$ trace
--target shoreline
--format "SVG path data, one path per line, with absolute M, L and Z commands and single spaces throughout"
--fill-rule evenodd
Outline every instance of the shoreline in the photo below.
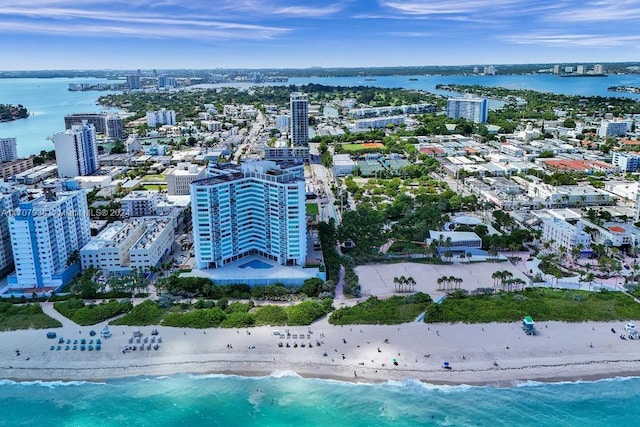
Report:
M 331 326 L 324 319 L 309 327 L 289 327 L 291 333 L 303 337 L 297 339 L 274 336 L 275 328 L 259 327 L 248 329 L 182 329 L 158 326 L 140 329 L 145 334 L 157 328 L 163 340 L 159 350 L 140 350 L 124 354 L 122 349 L 135 328 L 111 326 L 112 338 L 104 339 L 101 351 L 63 350 L 50 350 L 51 345 L 57 346 L 57 340 L 47 340 L 45 330 L 0 332 L 0 378 L 18 382 L 41 381 L 73 381 L 106 382 L 121 379 L 183 375 L 232 375 L 250 377 L 289 375 L 354 383 L 377 384 L 392 381 L 414 380 L 433 385 L 511 387 L 530 381 L 541 382 L 594 381 L 619 377 L 640 376 L 640 340 L 622 340 L 610 328 L 622 331 L 623 322 L 593 322 L 574 324 L 555 322 L 540 322 L 537 336 L 526 336 L 517 323 L 467 324 L 437 324 L 411 323 L 393 326 L 371 325 Z M 91 328 L 70 326 L 54 329 L 59 336 L 68 339 L 89 338 L 89 329 L 99 330 L 105 325 L 95 325 Z M 447 360 L 453 369 L 447 371 L 441 367 Z M 314 344 L 295 348 L 293 342 Z M 277 343 L 290 343 L 290 347 L 279 347 Z

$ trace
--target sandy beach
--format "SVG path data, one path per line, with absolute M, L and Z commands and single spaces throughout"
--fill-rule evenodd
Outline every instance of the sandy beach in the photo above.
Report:
M 260 327 L 248 329 L 179 329 L 159 326 L 139 328 L 148 337 L 155 328 L 163 339 L 159 349 L 123 353 L 123 348 L 135 327 L 110 327 L 113 337 L 103 340 L 101 351 L 59 350 L 50 350 L 51 345 L 57 346 L 58 339 L 47 339 L 45 330 L 0 332 L 0 374 L 2 378 L 22 381 L 33 380 L 85 380 L 94 381 L 133 376 L 155 376 L 190 373 L 217 373 L 247 375 L 266 375 L 290 371 L 305 377 L 328 378 L 360 382 L 412 379 L 441 384 L 486 384 L 510 386 L 517 382 L 531 380 L 543 381 L 584 380 L 619 376 L 640 375 L 640 340 L 621 340 L 619 336 L 624 326 L 624 322 L 574 324 L 555 322 L 538 322 L 536 336 L 525 336 L 518 323 L 500 324 L 438 324 L 410 323 L 397 326 L 332 326 L 324 319 L 309 327 Z M 66 339 L 88 339 L 91 328 L 99 333 L 104 324 L 80 328 L 67 321 L 64 327 L 55 329 L 57 336 Z M 292 338 L 281 338 L 273 334 L 275 329 L 283 333 L 288 329 Z M 441 368 L 444 361 L 450 362 L 451 370 Z

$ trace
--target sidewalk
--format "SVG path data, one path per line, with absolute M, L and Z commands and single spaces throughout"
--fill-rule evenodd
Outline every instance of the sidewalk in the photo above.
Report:
M 61 322 L 63 327 L 80 327 L 79 325 L 67 318 L 62 315 L 54 309 L 52 302 L 44 302 L 40 304 L 44 313 L 53 318 Z

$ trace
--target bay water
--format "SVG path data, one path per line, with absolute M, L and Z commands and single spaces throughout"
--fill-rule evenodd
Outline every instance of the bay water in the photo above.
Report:
M 18 155 L 23 156 L 37 154 L 42 150 L 51 150 L 55 147 L 47 138 L 56 132 L 64 130 L 64 116 L 68 114 L 104 111 L 104 108 L 96 103 L 99 96 L 113 92 L 103 91 L 72 92 L 67 90 L 70 83 L 90 83 L 109 82 L 104 79 L 78 78 L 57 78 L 47 79 L 26 78 L 0 79 L 0 104 L 23 104 L 32 114 L 30 118 L 0 124 L 0 137 L 16 137 L 18 141 Z M 607 77 L 562 78 L 551 75 L 442 76 L 395 76 L 355 77 L 326 77 L 292 78 L 286 83 L 268 83 L 272 85 L 302 85 L 313 83 L 335 86 L 370 86 L 374 87 L 416 89 L 447 96 L 451 93 L 436 89 L 436 85 L 443 84 L 479 85 L 512 89 L 526 89 L 572 95 L 614 97 L 625 97 L 640 100 L 640 94 L 607 91 L 608 86 L 631 86 L 640 87 L 640 73 L 627 75 L 611 75 Z M 204 87 L 235 86 L 243 87 L 256 86 L 254 83 L 200 85 Z

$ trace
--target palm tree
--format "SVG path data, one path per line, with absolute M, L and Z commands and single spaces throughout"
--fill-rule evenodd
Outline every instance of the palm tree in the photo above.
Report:
M 449 284 L 451 285 L 455 284 L 456 280 L 456 277 L 454 276 L 449 276 L 448 281 Z
M 471 262 L 471 259 L 473 255 L 471 252 L 467 252 L 466 255 L 467 258 L 469 263 Z
M 414 292 L 415 290 L 416 282 L 413 277 L 408 277 L 407 279 L 407 283 L 410 292 Z
M 437 280 L 437 284 L 438 286 L 437 290 L 440 291 L 442 290 L 443 277 L 439 277 Z
M 448 249 L 447 249 L 444 254 L 445 259 L 447 259 L 450 263 L 453 257 L 453 253 Z
M 502 275 L 500 271 L 495 271 L 492 275 L 491 277 L 494 279 L 494 289 L 498 290 L 497 289 L 497 287 L 502 278 Z

